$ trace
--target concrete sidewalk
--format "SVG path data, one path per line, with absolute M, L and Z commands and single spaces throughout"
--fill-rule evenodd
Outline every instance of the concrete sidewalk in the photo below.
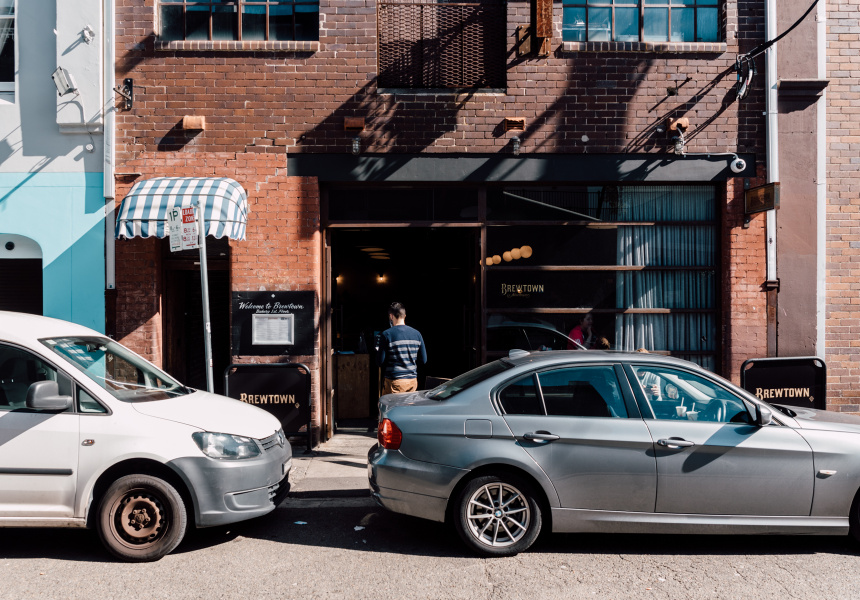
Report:
M 305 445 L 293 444 L 293 465 L 290 477 L 291 489 L 288 498 L 316 498 L 365 497 L 369 495 L 367 472 L 367 456 L 369 449 L 377 442 L 375 432 L 369 432 L 365 429 L 339 429 L 337 434 L 331 439 L 315 448 L 311 453 L 305 454 Z

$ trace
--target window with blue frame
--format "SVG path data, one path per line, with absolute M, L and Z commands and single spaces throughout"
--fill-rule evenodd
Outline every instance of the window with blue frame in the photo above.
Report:
M 0 92 L 7 92 L 14 91 L 15 73 L 15 52 L 14 43 L 15 25 L 14 0 L 0 0 Z
M 159 0 L 160 38 L 167 41 L 181 40 L 246 41 L 314 41 L 319 39 L 319 0 Z
M 721 42 L 721 31 L 719 19 L 719 0 L 563 0 L 563 41 L 590 42 L 606 41 L 629 42 Z

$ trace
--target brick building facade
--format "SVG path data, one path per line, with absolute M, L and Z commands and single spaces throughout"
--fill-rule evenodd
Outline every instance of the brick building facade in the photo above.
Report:
M 379 27 L 388 27 L 377 1 L 320 0 L 318 41 L 226 41 L 164 40 L 160 35 L 158 0 L 127 0 L 117 7 L 117 77 L 134 79 L 135 106 L 117 117 L 117 203 L 136 180 L 162 176 L 231 177 L 247 189 L 251 208 L 246 241 L 230 241 L 225 257 L 229 291 L 313 291 L 317 299 L 314 355 L 287 357 L 312 367 L 314 428 L 324 437 L 335 417 L 331 400 L 337 377 L 331 352 L 341 348 L 335 273 L 331 245 L 356 230 L 370 231 L 364 241 L 390 238 L 394 227 L 453 231 L 432 216 L 419 218 L 338 217 L 334 208 L 350 191 L 404 189 L 400 202 L 408 202 L 411 190 L 472 190 L 476 198 L 477 216 L 453 224 L 474 232 L 480 267 L 468 273 L 476 280 L 475 320 L 464 319 L 474 330 L 475 362 L 486 357 L 486 330 L 494 309 L 487 286 L 498 266 L 483 261 L 495 253 L 486 208 L 498 194 L 524 189 L 574 189 L 591 198 L 618 188 L 706 185 L 715 195 L 716 304 L 713 308 L 716 340 L 708 340 L 713 370 L 737 382 L 743 360 L 769 354 L 765 216 L 760 213 L 745 226 L 743 188 L 765 183 L 765 95 L 760 74 L 745 99 L 737 100 L 735 57 L 764 41 L 764 3 L 729 0 L 719 4 L 719 40 L 712 42 L 648 42 L 564 41 L 563 5 L 556 2 L 548 56 L 517 56 L 517 27 L 530 23 L 530 4 L 513 0 L 505 4 L 503 86 L 454 91 L 381 87 L 403 74 L 380 71 Z M 163 240 L 118 240 L 114 331 L 119 339 L 158 364 L 165 364 L 169 339 Z M 581 303 L 568 306 L 529 306 L 511 314 L 547 320 L 566 332 L 577 315 L 595 307 Z M 683 157 L 673 152 L 672 120 L 688 118 Z M 609 332 L 626 307 L 614 303 L 596 314 Z M 184 131 L 180 125 L 185 115 L 205 116 L 205 130 Z M 231 362 L 284 360 L 284 356 L 250 357 L 230 353 Z M 746 159 L 747 167 L 738 174 L 728 168 L 734 154 Z M 851 193 L 851 181 L 842 179 L 830 189 Z M 414 313 L 428 329 L 439 327 L 424 314 Z M 507 120 L 524 120 L 524 129 L 509 129 Z M 829 216 L 831 228 L 840 227 L 834 205 Z M 359 131 L 347 130 L 347 120 L 357 118 Z M 672 353 L 693 358 L 690 348 Z M 568 268 L 556 265 L 535 273 Z

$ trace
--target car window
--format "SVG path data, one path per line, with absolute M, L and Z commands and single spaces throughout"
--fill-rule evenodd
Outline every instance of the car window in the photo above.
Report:
M 540 388 L 548 415 L 587 417 L 607 417 L 624 418 L 628 416 L 613 367 L 606 365 L 597 365 L 560 369 L 539 373 Z
M 508 385 L 499 392 L 499 401 L 505 413 L 509 415 L 545 415 L 543 406 L 539 397 L 535 383 L 534 377 L 531 373 L 530 375 L 523 377 Z
M 513 349 L 529 350 L 528 341 L 520 327 L 513 326 L 507 327 L 488 327 L 487 332 L 487 351 L 502 351 L 506 352 Z
M 450 398 L 463 391 L 486 380 L 491 377 L 511 368 L 510 364 L 500 360 L 489 363 L 452 379 L 435 388 L 427 393 L 427 398 L 438 400 L 444 400 Z
M 86 375 L 116 398 L 126 402 L 139 402 L 159 400 L 189 394 L 189 390 L 168 375 L 115 341 L 100 337 L 65 337 L 41 340 L 46 346 L 65 358 Z
M 558 332 L 549 329 L 537 327 L 528 327 L 526 331 L 531 350 L 564 350 L 568 349 L 569 339 Z
M 86 391 L 79 387 L 77 389 L 78 412 L 90 414 L 104 414 L 108 412 L 106 408 L 102 405 Z
M 744 401 L 716 383 L 689 372 L 650 365 L 632 365 L 633 370 L 639 383 L 639 389 L 647 404 L 656 419 L 735 423 L 753 423 Z
M 22 349 L 6 345 L 0 344 L 0 411 L 7 411 L 26 408 L 26 402 L 27 392 L 31 384 L 40 381 L 57 381 L 59 395 L 71 395 L 71 383 L 70 379 L 37 356 Z

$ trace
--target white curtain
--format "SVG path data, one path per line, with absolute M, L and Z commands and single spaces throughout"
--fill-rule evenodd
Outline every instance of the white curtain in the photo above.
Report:
M 713 222 L 716 208 L 713 188 L 708 186 L 667 186 L 643 188 L 621 188 L 618 220 L 644 224 L 619 226 L 617 236 L 617 265 L 622 266 L 667 267 L 713 267 L 713 269 L 620 271 L 616 277 L 616 292 L 617 308 L 713 309 L 716 305 L 716 224 L 652 224 L 661 221 Z M 643 347 L 649 350 L 668 350 L 674 353 L 716 351 L 715 313 L 675 314 L 625 314 L 617 316 L 615 326 L 615 348 L 632 352 Z M 713 368 L 713 357 L 691 357 L 708 368 Z

